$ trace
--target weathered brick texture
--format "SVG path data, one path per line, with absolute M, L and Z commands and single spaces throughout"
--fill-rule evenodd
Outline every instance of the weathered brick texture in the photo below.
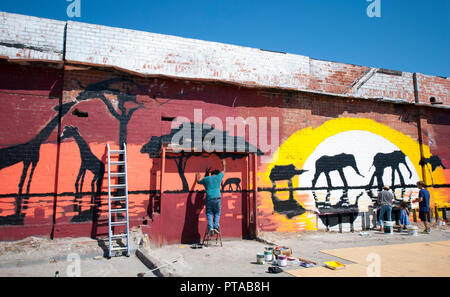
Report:
M 282 88 L 365 98 L 380 98 L 403 101 L 412 103 L 416 101 L 412 73 L 385 71 L 376 68 L 312 59 L 306 56 L 273 52 L 252 48 L 132 30 L 68 21 L 68 23 L 1 12 L 0 28 L 0 55 L 13 59 L 37 59 L 61 61 L 65 55 L 66 60 L 77 63 L 85 63 L 116 67 L 146 75 L 164 75 L 183 78 L 191 78 L 230 82 L 245 85 Z M 430 104 L 430 96 L 448 106 L 450 93 L 449 79 L 426 75 L 417 73 L 419 103 Z
M 8 13 L 0 12 L 0 55 L 5 56 L 11 59 L 31 59 L 52 60 L 56 61 L 63 59 L 64 34 L 65 22 L 34 17 Z

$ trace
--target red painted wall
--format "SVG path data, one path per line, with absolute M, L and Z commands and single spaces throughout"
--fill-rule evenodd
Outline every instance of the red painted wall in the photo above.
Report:
M 207 167 L 222 169 L 218 157 L 198 156 L 189 158 L 183 172 L 189 190 L 183 189 L 183 183 L 175 159 L 167 159 L 163 178 L 164 188 L 163 198 L 159 199 L 161 163 L 159 158 L 151 158 L 148 153 L 140 150 L 155 137 L 160 137 L 171 132 L 170 122 L 161 119 L 182 116 L 194 122 L 194 109 L 202 109 L 202 121 L 211 116 L 217 117 L 225 123 L 227 117 L 279 118 L 279 136 L 277 140 L 280 146 L 294 134 L 305 129 L 315 129 L 334 119 L 344 118 L 369 119 L 386 126 L 418 142 L 417 112 L 421 111 L 423 144 L 429 147 L 433 155 L 438 155 L 446 168 L 450 168 L 448 147 L 449 119 L 447 110 L 399 105 L 275 90 L 243 88 L 230 85 L 163 78 L 138 78 L 116 73 L 85 68 L 60 70 L 48 67 L 22 66 L 2 62 L 0 74 L 0 113 L 3 124 L 0 128 L 0 149 L 4 151 L 32 141 L 58 114 L 53 108 L 59 105 L 66 105 L 77 100 L 39 147 L 39 159 L 31 181 L 28 196 L 26 192 L 29 172 L 24 182 L 23 199 L 28 199 L 27 208 L 16 214 L 19 182 L 22 175 L 23 161 L 0 168 L 0 240 L 12 240 L 34 235 L 61 237 L 70 236 L 107 236 L 107 175 L 103 175 L 101 188 L 91 184 L 98 171 L 87 166 L 82 190 L 78 194 L 74 184 L 84 164 L 106 163 L 106 142 L 117 148 L 120 137 L 127 137 L 130 210 L 130 221 L 132 226 L 144 225 L 155 245 L 198 241 L 203 235 L 206 224 L 203 187 L 194 183 L 196 171 L 203 173 Z M 251 196 L 246 191 L 254 186 L 249 177 L 246 159 L 227 159 L 227 172 L 224 178 L 239 177 L 242 191 L 223 192 L 222 230 L 223 237 L 238 238 L 250 235 Z M 263 193 L 258 196 L 258 229 L 264 231 L 278 230 L 278 226 L 271 218 L 274 213 L 269 194 Z M 82 148 L 73 136 L 58 141 L 58 133 L 63 134 L 66 127 L 74 127 L 87 146 Z M 262 177 L 272 165 L 259 162 L 258 188 L 269 188 L 273 185 Z M 442 171 L 444 178 L 435 180 L 441 185 L 439 196 L 447 193 L 450 176 L 447 169 Z M 350 73 L 349 82 L 366 70 L 361 68 Z M 72 113 L 75 109 L 88 114 L 88 117 L 78 117 Z M 121 126 L 118 118 L 130 115 Z M 252 135 L 246 134 L 246 140 L 250 141 Z M 99 190 L 102 195 L 92 195 Z M 125 103 L 121 112 L 121 100 Z M 342 74 L 336 73 L 334 80 Z M 24 155 L 33 153 L 25 150 Z M 93 219 L 94 213 L 100 216 Z M 5 156 L 1 161 L 7 163 Z

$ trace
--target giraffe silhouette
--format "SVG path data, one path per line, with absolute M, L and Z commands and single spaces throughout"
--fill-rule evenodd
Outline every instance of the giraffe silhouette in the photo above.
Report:
M 53 118 L 33 139 L 26 143 L 0 149 L 0 170 L 18 163 L 23 162 L 23 169 L 19 184 L 18 195 L 16 199 L 16 211 L 15 216 L 18 218 L 22 217 L 22 206 L 24 210 L 27 209 L 28 197 L 33 174 L 40 157 L 40 147 L 44 141 L 46 141 L 58 124 L 60 119 L 69 112 L 72 106 L 78 102 L 70 102 L 64 104 L 55 106 L 53 110 L 58 111 L 58 115 Z M 22 194 L 23 190 L 23 185 L 26 178 L 30 166 L 31 164 L 31 169 L 28 180 L 25 199 Z M 22 199 L 24 200 L 22 205 Z
M 406 162 L 406 155 L 402 151 L 398 150 L 399 151 L 394 151 L 390 153 L 377 153 L 374 157 L 372 166 L 375 166 L 375 171 L 371 178 L 370 183 L 369 181 L 368 188 L 370 188 L 373 184 L 376 177 L 378 188 L 384 187 L 383 178 L 384 170 L 390 166 L 392 170 L 392 186 L 396 185 L 395 184 L 395 172 L 397 172 L 399 176 L 400 182 L 402 186 L 405 186 L 404 178 L 399 168 L 399 165 L 402 164 L 404 165 L 410 174 L 410 178 L 412 177 L 412 173 L 408 166 Z
M 73 221 L 84 221 L 89 219 L 89 216 L 93 214 L 96 195 L 100 195 L 101 191 L 102 183 L 105 171 L 105 167 L 102 161 L 97 158 L 91 151 L 89 146 L 80 134 L 77 127 L 71 126 L 65 126 L 61 136 L 61 140 L 68 138 L 73 137 L 77 144 L 80 151 L 81 163 L 78 175 L 75 184 L 75 190 L 74 211 L 78 211 L 80 213 L 79 217 L 74 217 Z M 87 170 L 91 171 L 94 175 L 94 176 L 91 182 L 91 208 L 84 214 L 81 213 L 81 201 L 77 202 L 77 198 L 81 198 L 82 189 L 85 175 Z M 97 188 L 95 192 L 95 185 L 97 185 Z

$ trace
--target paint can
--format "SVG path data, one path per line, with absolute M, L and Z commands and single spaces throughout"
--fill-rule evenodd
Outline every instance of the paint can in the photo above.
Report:
M 287 256 L 285 255 L 279 255 L 278 258 L 278 266 L 284 267 L 287 266 Z
M 393 221 L 385 221 L 384 224 L 384 233 L 387 234 L 393 234 L 393 227 L 395 222 Z
M 273 255 L 272 251 L 266 250 L 264 253 L 264 258 L 266 262 L 271 262 L 273 257 Z
M 262 253 L 258 253 L 257 255 L 257 259 L 256 263 L 259 264 L 264 264 L 264 254 Z
M 408 235 L 413 236 L 417 236 L 418 232 L 418 227 L 416 226 L 409 225 L 408 227 L 407 225 Z
M 287 257 L 287 265 L 290 266 L 298 266 L 300 262 L 296 257 Z

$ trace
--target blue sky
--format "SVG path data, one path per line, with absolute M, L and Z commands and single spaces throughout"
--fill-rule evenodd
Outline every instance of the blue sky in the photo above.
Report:
M 304 55 L 317 59 L 433 75 L 442 76 L 450 76 L 450 0 L 376 0 L 381 2 L 381 17 L 368 17 L 366 10 L 371 3 L 366 0 L 302 0 L 280 1 L 220 0 L 177 1 L 165 0 L 81 0 L 81 18 L 69 18 L 66 12 L 67 6 L 71 4 L 65 0 L 25 0 L 11 1 L 1 0 L 0 11 L 17 13 L 60 20 L 70 20 L 198 39 Z

